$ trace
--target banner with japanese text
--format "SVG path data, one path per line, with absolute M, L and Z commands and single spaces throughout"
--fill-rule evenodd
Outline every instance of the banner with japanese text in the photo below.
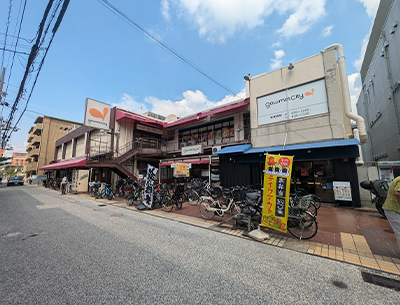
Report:
M 174 177 L 189 177 L 189 176 L 191 165 L 190 163 L 175 163 L 173 169 L 174 167 Z
M 158 170 L 158 169 L 148 164 L 148 166 L 146 180 L 144 192 L 144 199 L 142 203 L 148 208 L 152 208 L 153 196 L 153 187 L 156 174 Z
M 261 224 L 263 226 L 283 232 L 287 233 L 288 210 L 289 204 L 290 184 L 293 160 L 293 156 L 287 156 L 267 154 L 266 156 L 264 176 L 263 195 L 263 208 Z

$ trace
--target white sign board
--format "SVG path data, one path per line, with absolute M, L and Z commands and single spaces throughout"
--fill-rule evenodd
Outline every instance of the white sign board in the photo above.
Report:
M 203 153 L 203 148 L 201 144 L 200 145 L 196 145 L 184 147 L 183 146 L 181 150 L 181 154 L 182 156 L 186 155 L 190 155 L 201 154 Z
M 333 181 L 333 186 L 334 196 L 335 200 L 350 201 L 352 201 L 351 187 L 350 182 L 342 181 Z
M 107 104 L 100 102 L 87 98 L 86 101 L 85 114 L 84 125 L 96 128 L 108 130 L 110 127 L 110 118 L 111 106 Z
M 274 123 L 289 120 L 311 116 L 328 112 L 328 102 L 326 92 L 325 80 L 321 79 L 307 84 L 295 87 L 262 97 L 257 98 L 258 116 L 258 124 L 261 125 Z

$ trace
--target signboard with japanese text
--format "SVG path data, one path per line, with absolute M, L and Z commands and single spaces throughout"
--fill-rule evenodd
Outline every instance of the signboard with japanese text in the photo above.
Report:
M 152 208 L 153 196 L 153 190 L 155 177 L 158 170 L 158 169 L 148 164 L 148 166 L 146 180 L 144 192 L 144 199 L 142 203 L 148 208 Z
M 172 168 L 174 168 L 174 174 L 173 176 L 177 178 L 182 177 L 189 177 L 190 173 L 189 171 L 191 167 L 191 164 L 189 163 L 176 163 L 175 162 L 174 167 L 171 165 Z
M 334 196 L 335 200 L 348 201 L 352 201 L 351 186 L 350 182 L 346 181 L 333 181 L 333 186 Z
M 270 228 L 287 233 L 288 211 L 289 203 L 290 183 L 293 160 L 293 156 L 272 155 L 267 153 L 266 158 L 264 175 L 263 198 L 263 207 L 261 225 Z
M 287 89 L 265 96 L 257 98 L 258 116 L 258 124 L 260 125 L 273 123 L 311 116 L 324 113 L 328 113 L 328 101 L 326 91 L 325 80 L 321 79 L 307 84 Z

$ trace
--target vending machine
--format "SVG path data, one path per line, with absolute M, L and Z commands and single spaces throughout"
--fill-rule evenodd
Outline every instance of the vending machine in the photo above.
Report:
M 378 161 L 377 164 L 378 165 L 379 179 L 385 180 L 390 184 L 393 179 L 400 175 L 400 161 Z
M 90 170 L 73 170 L 72 175 L 72 179 L 70 188 L 72 193 L 73 192 L 88 192 L 89 171 Z

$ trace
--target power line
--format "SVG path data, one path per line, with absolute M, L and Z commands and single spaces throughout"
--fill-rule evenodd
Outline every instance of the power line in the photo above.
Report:
M 106 0 L 97 0 L 102 4 L 108 9 L 115 14 L 126 21 L 129 24 L 141 32 L 146 36 L 147 36 L 166 50 L 170 53 L 189 66 L 213 82 L 227 91 L 231 93 L 235 96 L 238 95 L 229 88 L 209 75 L 189 60 L 169 46 L 158 39 L 129 17 Z
M 44 43 L 46 35 L 55 16 L 62 2 L 63 4 L 54 25 L 52 29 L 52 34 L 49 42 L 45 50 L 45 52 L 41 60 L 32 86 L 24 107 L 17 121 L 14 125 L 14 128 L 10 128 L 10 130 L 5 130 L 2 137 L 1 147 L 4 148 L 10 138 L 12 133 L 18 125 L 27 108 L 30 99 L 42 68 L 49 48 L 64 16 L 70 0 L 58 0 L 48 22 L 46 27 L 44 26 L 49 15 L 54 2 L 54 0 L 49 0 L 44 14 L 38 30 L 35 43 L 32 47 L 28 60 L 23 78 L 16 98 L 9 116 L 8 122 L 12 122 L 15 111 L 16 112 L 18 104 L 23 95 L 26 90 L 24 87 L 29 76 L 30 79 L 35 60 L 41 47 Z

